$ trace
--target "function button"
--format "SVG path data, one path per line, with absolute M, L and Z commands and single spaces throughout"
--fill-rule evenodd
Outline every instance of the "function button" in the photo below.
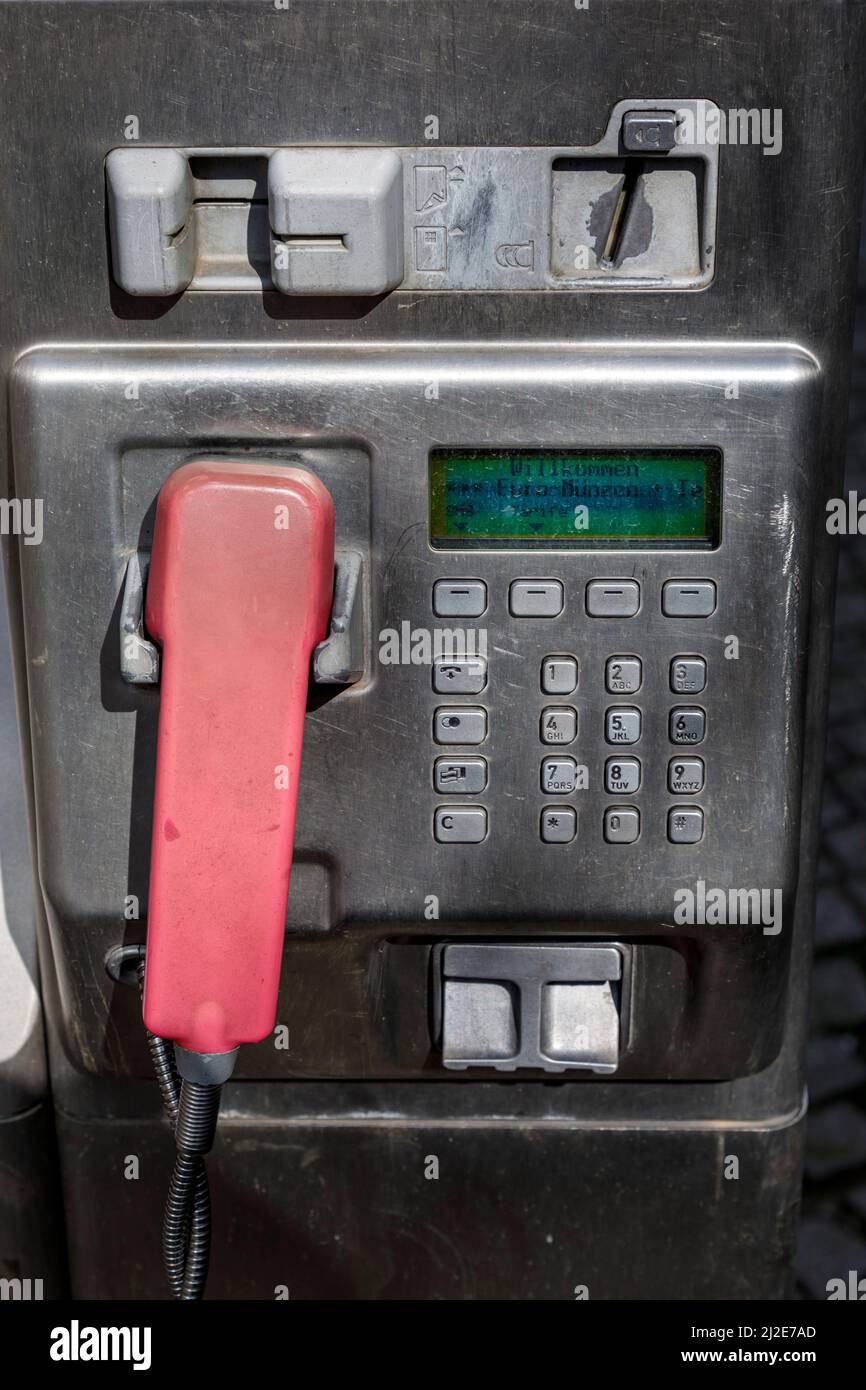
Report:
M 705 658 L 698 656 L 676 656 L 671 660 L 670 671 L 670 688 L 673 693 L 701 693 L 705 688 L 706 684 L 707 668 Z
M 540 733 L 541 741 L 546 744 L 565 744 L 573 742 L 577 733 L 577 711 L 572 708 L 561 708 L 547 707 L 542 712 L 540 723 Z
M 651 110 L 643 109 L 626 112 L 623 118 L 621 137 L 624 150 L 643 155 L 668 152 L 674 149 L 677 143 L 677 113 L 672 110 Z
M 638 583 L 632 580 L 596 580 L 589 583 L 586 590 L 586 611 L 591 616 L 607 618 L 632 617 L 637 613 L 640 605 L 640 589 Z
M 699 808 L 693 807 L 674 807 L 668 813 L 668 837 L 671 842 L 677 844 L 694 844 L 699 842 L 703 837 L 704 819 L 703 811 Z
M 714 582 L 706 580 L 679 580 L 665 582 L 662 592 L 662 612 L 668 617 L 706 617 L 711 615 L 716 607 L 716 586 Z
M 549 794 L 567 795 L 573 793 L 576 787 L 576 764 L 573 758 L 548 758 L 543 761 L 541 772 L 541 782 L 542 790 Z
M 675 707 L 670 714 L 669 728 L 670 742 L 677 744 L 698 744 L 705 738 L 705 730 L 706 718 L 704 710 L 698 707 Z
M 631 807 L 608 807 L 604 813 L 604 837 L 606 842 L 616 844 L 632 844 L 638 839 L 640 832 L 640 815 L 638 809 Z
M 606 689 L 608 693 L 615 694 L 635 693 L 639 690 L 642 680 L 642 664 L 639 658 L 632 656 L 612 656 L 606 661 L 605 674 Z
M 468 794 L 477 795 L 485 790 L 487 783 L 487 765 L 484 759 L 476 757 L 468 758 L 438 758 L 434 765 L 434 789 L 441 794 Z
M 436 840 L 442 843 L 479 843 L 485 839 L 487 832 L 487 810 L 482 807 L 461 807 L 441 807 L 436 809 L 434 817 L 434 832 Z
M 541 671 L 541 688 L 543 693 L 553 695 L 569 695 L 576 689 L 578 682 L 578 664 L 576 658 L 569 656 L 548 656 L 543 661 Z
M 433 666 L 433 688 L 436 693 L 477 694 L 483 690 L 487 682 L 487 663 L 481 657 L 455 660 L 437 659 Z
M 668 790 L 677 795 L 694 795 L 704 790 L 705 770 L 703 761 L 699 758 L 674 758 L 669 762 L 668 771 Z
M 550 807 L 543 812 L 541 816 L 540 828 L 541 840 L 546 843 L 569 843 L 575 838 L 577 827 L 577 817 L 575 809 L 571 807 Z
M 511 583 L 509 594 L 509 608 L 512 615 L 518 617 L 557 617 L 562 611 L 564 602 L 563 585 L 559 580 L 516 580 Z
M 618 795 L 635 794 L 639 788 L 641 780 L 641 765 L 638 759 L 631 757 L 609 758 L 605 765 L 605 790 L 609 793 Z
M 449 617 L 455 616 L 468 617 L 480 617 L 487 607 L 487 586 L 482 580 L 457 580 L 440 580 L 435 583 L 433 591 L 433 611 L 436 616 Z
M 634 744 L 640 739 L 642 728 L 642 715 L 639 709 L 632 707 L 612 707 L 607 710 L 605 716 L 605 736 L 608 743 L 613 744 Z
M 487 714 L 485 708 L 470 706 L 459 706 L 453 707 L 443 706 L 436 710 L 434 716 L 434 738 L 437 743 L 471 745 L 483 742 L 487 733 Z

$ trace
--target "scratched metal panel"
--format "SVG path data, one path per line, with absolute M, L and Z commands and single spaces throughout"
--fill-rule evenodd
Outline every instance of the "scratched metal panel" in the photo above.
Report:
M 719 1076 L 758 1069 L 776 1055 L 796 893 L 806 651 L 817 475 L 808 465 L 819 376 L 810 356 L 774 345 L 632 349 L 600 345 L 587 349 L 346 350 L 142 352 L 38 351 L 22 359 L 14 377 L 12 423 L 17 487 L 44 500 L 46 542 L 21 551 L 42 885 L 61 957 L 98 926 L 107 948 L 118 939 L 125 897 L 134 892 L 146 917 L 157 691 L 122 684 L 113 634 L 125 560 L 146 529 L 166 473 L 197 452 L 265 451 L 290 458 L 303 437 L 303 458 L 332 487 L 343 543 L 369 545 L 372 648 L 378 655 L 384 632 L 435 628 L 430 600 L 435 579 L 471 573 L 488 583 L 488 688 L 473 701 L 487 707 L 489 786 L 475 801 L 488 807 L 489 835 L 481 845 L 443 845 L 433 837 L 433 711 L 448 700 L 432 691 L 430 664 L 374 662 L 365 682 L 319 704 L 308 716 L 297 831 L 299 904 L 291 900 L 282 1013 L 294 1028 L 291 1052 L 245 1052 L 240 1066 L 269 1074 L 420 1074 L 433 1048 L 425 1005 L 427 950 L 396 945 L 430 938 L 428 898 L 438 899 L 437 935 L 662 937 L 675 948 L 636 953 L 632 1026 L 622 1076 Z M 430 444 L 524 446 L 540 438 L 553 447 L 718 446 L 723 452 L 723 537 L 713 551 L 433 551 L 427 539 L 427 458 Z M 578 810 L 579 833 L 569 847 L 540 844 L 541 768 L 539 672 L 550 652 L 574 652 L 580 663 L 576 757 L 588 770 L 589 786 L 568 799 Z M 670 710 L 681 703 L 706 709 L 704 835 L 698 846 L 672 845 L 667 833 Z M 643 786 L 630 801 L 641 809 L 642 833 L 635 845 L 606 844 L 601 821 L 613 798 L 603 786 L 605 710 L 620 703 L 641 707 Z M 673 927 L 674 892 L 701 879 L 711 886 L 780 890 L 787 913 L 773 936 L 754 927 Z M 508 584 L 520 574 L 560 578 L 567 600 L 558 619 L 518 620 L 507 613 Z M 584 590 L 591 579 L 636 577 L 644 595 L 636 618 L 617 621 L 584 617 Z M 707 620 L 673 619 L 661 614 L 661 584 L 685 576 L 716 581 L 719 607 Z M 638 653 L 645 669 L 641 692 L 623 699 L 604 692 L 604 662 L 614 653 Z M 699 698 L 672 696 L 668 681 L 672 657 L 696 650 L 708 660 L 708 686 Z M 329 974 L 328 996 L 354 1026 L 327 1033 L 320 1028 L 320 972 Z M 78 1022 L 85 1055 L 97 1066 L 101 1001 Z M 740 642 L 739 660 L 724 659 L 730 634 Z M 127 923 L 127 940 L 142 940 L 142 924 Z M 352 438 L 355 445 L 336 450 L 326 441 Z
M 528 1122 L 508 1112 L 488 1121 L 425 1117 L 416 1121 L 366 1103 L 361 1111 L 302 1112 L 287 1123 L 244 1110 L 224 1114 L 208 1168 L 213 1199 L 215 1235 L 207 1298 L 274 1300 L 276 1289 L 287 1288 L 291 1300 L 544 1300 L 784 1298 L 791 1294 L 790 1266 L 796 1235 L 796 1203 L 790 1200 L 800 1181 L 804 1124 L 802 1114 L 765 1124 L 658 1125 L 648 1121 L 599 1127 L 577 1119 Z M 63 1115 L 60 1133 L 66 1164 L 71 1293 L 78 1299 L 148 1299 L 165 1297 L 158 1236 L 171 1145 L 167 1129 L 134 1121 L 79 1120 Z M 141 1177 L 132 1183 L 117 1176 L 128 1153 L 141 1155 Z M 723 1181 L 724 1154 L 739 1156 L 739 1180 Z M 425 1180 L 434 1158 L 439 1166 L 436 1180 Z M 115 1220 L 104 1220 L 109 1200 Z M 131 1236 L 118 1242 L 118 1226 Z

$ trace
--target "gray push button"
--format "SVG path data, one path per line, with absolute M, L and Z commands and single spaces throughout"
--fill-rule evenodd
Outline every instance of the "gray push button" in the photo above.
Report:
M 484 759 L 476 757 L 469 758 L 438 758 L 434 766 L 434 789 L 441 794 L 467 794 L 476 795 L 485 790 L 487 783 L 487 765 Z
M 477 694 L 483 690 L 487 681 L 487 662 L 479 658 L 470 658 L 454 661 L 438 660 L 433 663 L 433 688 L 436 693 Z
M 554 617 L 560 614 L 564 605 L 563 584 L 557 580 L 518 580 L 511 583 L 509 595 L 509 606 L 512 616 L 521 617 Z
M 477 617 L 483 614 L 487 605 L 487 586 L 482 580 L 440 580 L 435 583 L 433 591 L 433 608 L 435 616 L 450 617 Z
M 640 739 L 642 728 L 642 717 L 639 709 L 632 707 L 613 707 L 606 710 L 605 721 L 605 736 L 608 743 L 613 744 L 634 744 Z
M 541 686 L 543 693 L 551 695 L 569 695 L 576 689 L 578 682 L 578 664 L 575 658 L 570 656 L 547 656 L 542 664 L 541 677 Z
M 632 807 L 610 807 L 605 810 L 604 817 L 604 838 L 608 843 L 621 844 L 630 844 L 636 842 L 640 833 L 640 818 L 639 811 Z
M 540 721 L 540 733 L 541 741 L 546 744 L 567 744 L 575 740 L 577 729 L 577 711 L 572 708 L 559 708 L 549 707 L 543 710 Z
M 170 296 L 186 291 L 195 271 L 196 243 L 193 219 L 194 188 L 188 160 L 180 151 L 172 149 L 131 148 L 112 150 L 105 159 L 114 277 L 121 288 L 131 295 Z
M 592 1065 L 592 1069 L 598 1072 L 614 1070 L 618 1062 L 620 1026 L 616 995 L 612 983 L 606 982 L 596 985 L 553 983 L 545 986 L 542 992 L 540 1047 L 542 1055 L 556 1061 L 567 1061 L 569 1065 Z
M 632 795 L 639 789 L 641 778 L 641 766 L 638 759 L 630 757 L 610 758 L 605 763 L 605 791 L 617 795 Z
M 612 656 L 607 660 L 605 669 L 606 687 L 608 693 L 615 694 L 635 693 L 639 690 L 642 679 L 642 664 L 639 658 L 631 656 Z
M 675 807 L 670 810 L 668 817 L 668 835 L 670 842 L 678 844 L 694 844 L 699 842 L 703 835 L 703 827 L 704 823 L 703 812 L 700 808 L 688 807 Z
M 363 148 L 282 148 L 271 155 L 268 164 L 268 193 L 271 234 L 271 274 L 276 290 L 292 295 L 380 295 L 397 286 L 403 278 L 403 166 L 395 150 Z
M 487 714 L 485 708 L 470 706 L 443 706 L 436 710 L 434 716 L 434 740 L 441 744 L 457 744 L 470 745 L 482 743 L 487 734 Z
M 703 691 L 706 685 L 707 666 L 705 659 L 699 656 L 675 656 L 671 662 L 670 669 L 670 688 L 673 693 L 678 694 L 699 693 Z
M 668 771 L 668 787 L 671 792 L 677 795 L 694 795 L 702 791 L 704 786 L 705 770 L 703 761 L 698 758 L 675 758 L 670 761 Z
M 696 744 L 704 740 L 706 719 L 705 712 L 700 707 L 676 707 L 670 712 L 669 730 L 671 743 L 680 744 Z
M 541 778 L 542 790 L 549 794 L 567 795 L 574 792 L 576 785 L 576 764 L 573 758 L 548 758 L 542 763 Z
M 434 832 L 436 840 L 442 843 L 480 843 L 485 839 L 487 832 L 487 810 L 482 807 L 459 807 L 441 807 L 436 809 L 434 820 Z
M 541 840 L 545 843 L 569 843 L 575 838 L 577 827 L 577 815 L 573 807 L 551 807 L 542 813 L 540 825 Z
M 662 594 L 662 611 L 668 617 L 708 617 L 714 612 L 716 605 L 716 587 L 714 582 L 703 580 L 681 580 L 664 583 Z
M 474 980 L 445 980 L 443 994 L 443 1058 L 446 1067 L 459 1068 L 472 1064 L 494 1066 L 515 1057 L 519 1051 L 518 1006 L 517 991 L 506 982 L 478 979 Z
M 586 590 L 586 610 L 590 616 L 607 618 L 632 617 L 638 612 L 640 601 L 640 589 L 638 583 L 632 580 L 596 580 L 589 583 Z
M 623 118 L 622 131 L 623 148 L 627 151 L 640 154 L 651 153 L 666 153 L 674 149 L 676 144 L 676 113 L 672 111 L 635 110 L 626 113 Z

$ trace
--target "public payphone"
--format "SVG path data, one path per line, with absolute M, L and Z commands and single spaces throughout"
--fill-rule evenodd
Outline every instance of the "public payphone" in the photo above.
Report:
M 452 6 L 458 52 L 494 32 L 497 56 L 441 91 L 373 80 L 378 54 L 408 63 L 440 24 L 424 5 L 208 6 L 219 25 L 241 33 L 266 81 L 238 105 L 212 95 L 230 57 L 169 3 L 144 34 L 107 3 L 69 6 L 70 61 L 17 116 L 19 164 L 44 154 L 56 177 L 35 193 L 5 251 L 10 464 L 16 495 L 44 501 L 44 542 L 14 552 L 14 597 L 43 913 L 42 947 L 74 1288 L 161 1296 L 157 1245 L 129 1269 L 100 1230 L 92 1190 L 118 1215 L 160 1211 L 170 1137 L 158 1114 L 134 982 L 143 962 L 147 1028 L 174 1044 L 191 1095 L 229 1082 L 210 1170 L 218 1213 L 211 1290 L 226 1296 L 471 1297 L 520 1296 L 773 1296 L 785 1291 L 803 1118 L 801 1047 L 833 557 L 823 518 L 838 469 L 859 170 L 859 72 L 829 89 L 821 77 L 861 37 L 853 5 L 795 5 L 802 32 L 782 64 L 776 15 L 743 2 L 729 6 L 764 64 L 745 74 L 741 49 L 694 46 L 695 7 L 673 0 L 663 36 L 645 0 L 589 8 L 536 4 L 567 36 L 538 31 L 532 80 L 522 71 L 521 4 Z M 86 132 L 45 120 L 115 41 L 139 76 L 100 58 L 101 99 Z M 3 21 L 23 43 L 49 44 L 39 6 L 7 4 Z M 348 35 L 366 58 L 354 88 L 379 98 L 350 115 L 342 104 Z M 287 34 L 313 74 L 285 84 L 278 55 Z M 144 1184 L 112 1183 L 113 1166 L 129 1151 L 145 1156 Z M 177 61 L 156 83 L 153 46 Z M 820 243 L 801 253 L 820 206 Z M 27 251 L 38 231 L 42 283 Z

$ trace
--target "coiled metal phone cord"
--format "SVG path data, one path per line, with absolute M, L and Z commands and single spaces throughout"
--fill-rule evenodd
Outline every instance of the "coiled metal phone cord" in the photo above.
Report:
M 207 1277 L 211 1239 L 211 1202 L 204 1156 L 212 1147 L 220 1105 L 221 1086 L 200 1084 L 180 1079 L 176 1069 L 172 1043 L 147 1031 L 148 1046 L 165 1108 L 175 1137 L 176 1156 L 165 1207 L 162 1234 L 163 1263 L 172 1293 L 179 1300 L 196 1301 L 203 1297 Z M 145 963 L 142 959 L 137 968 L 139 988 L 143 996 Z

